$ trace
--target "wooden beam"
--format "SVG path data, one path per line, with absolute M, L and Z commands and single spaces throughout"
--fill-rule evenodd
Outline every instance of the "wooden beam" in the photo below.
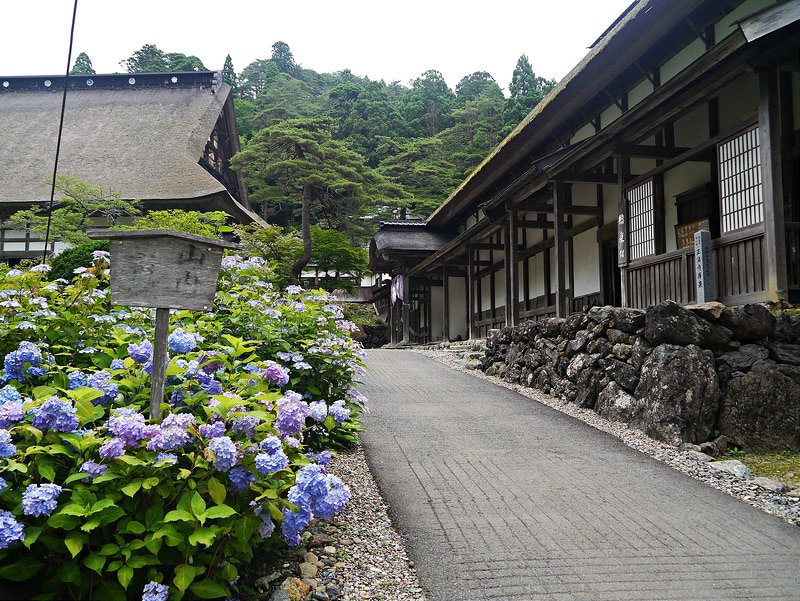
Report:
M 626 144 L 622 143 L 614 146 L 613 153 L 639 158 L 654 158 L 667 159 L 679 156 L 691 150 L 690 148 L 684 147 L 658 146 Z
M 617 179 L 615 174 L 605 174 L 590 172 L 571 172 L 567 171 L 558 175 L 559 179 L 567 183 L 586 183 L 609 184 L 615 184 Z

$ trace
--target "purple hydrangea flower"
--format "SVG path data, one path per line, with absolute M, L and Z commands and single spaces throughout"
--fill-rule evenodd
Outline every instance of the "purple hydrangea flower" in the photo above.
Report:
M 314 463 L 305 466 L 297 473 L 294 488 L 296 488 L 309 498 L 315 498 L 326 494 L 325 471 L 324 466 Z
M 285 386 L 289 381 L 289 373 L 285 368 L 276 362 L 268 359 L 265 363 L 266 367 L 265 368 L 264 377 L 270 384 L 281 387 Z
M 242 434 L 248 438 L 254 438 L 256 435 L 256 427 L 260 422 L 258 417 L 250 415 L 246 415 L 234 419 L 231 426 L 232 432 Z
M 318 464 L 324 466 L 328 465 L 332 458 L 330 451 L 325 450 L 313 457 L 313 461 Z
M 69 432 L 76 429 L 79 423 L 77 416 L 77 411 L 70 401 L 53 396 L 43 402 L 41 406 L 33 410 L 34 415 L 31 422 L 33 426 L 41 430 L 51 429 L 57 432 Z
M 168 338 L 168 346 L 169 350 L 175 353 L 186 353 L 195 349 L 197 344 L 195 335 L 191 333 L 187 332 L 180 328 L 178 328 L 170 334 Z
M 262 524 L 259 527 L 259 533 L 262 538 L 266 539 L 270 537 L 274 531 L 275 527 L 274 523 L 269 515 L 261 515 Z
M 347 421 L 350 417 L 350 409 L 345 406 L 345 400 L 340 400 L 335 402 L 330 406 L 329 411 L 336 421 L 337 425 L 341 425 L 343 422 Z
M 208 448 L 214 455 L 213 463 L 216 469 L 223 472 L 229 471 L 237 462 L 237 450 L 236 446 L 230 438 L 225 436 L 214 438 L 209 441 Z
M 154 581 L 151 581 L 145 585 L 143 590 L 142 601 L 167 601 L 168 597 L 169 589 L 166 585 L 161 584 Z
M 133 344 L 128 344 L 128 351 L 129 355 L 136 363 L 143 364 L 152 360 L 152 345 L 147 339 L 139 345 Z
M 221 421 L 215 421 L 215 422 L 199 425 L 199 430 L 202 437 L 209 438 L 216 438 L 224 436 L 226 429 L 225 423 Z
M 190 424 L 197 422 L 192 414 L 169 414 L 163 421 L 160 426 L 155 428 L 155 435 L 148 442 L 146 447 L 150 450 L 157 450 L 164 451 L 181 449 L 185 446 L 192 440 L 192 436 L 187 430 Z
M 328 413 L 328 408 L 327 404 L 324 400 L 320 400 L 309 404 L 309 415 L 314 421 L 319 422 L 324 422 L 327 417 Z
M 106 459 L 115 459 L 125 454 L 125 442 L 120 438 L 112 438 L 100 447 L 99 452 L 100 457 Z
M 62 491 L 61 486 L 55 484 L 48 483 L 40 485 L 32 484 L 28 485 L 22 496 L 22 508 L 24 514 L 37 517 L 42 515 L 49 516 L 57 506 L 56 499 Z
M 144 416 L 132 408 L 126 407 L 114 409 L 114 411 L 107 423 L 107 429 L 113 434 L 121 439 L 126 447 L 136 447 L 143 439 L 151 434 L 146 427 Z
M 275 426 L 282 437 L 290 437 L 298 434 L 301 432 L 309 413 L 309 405 L 303 401 L 293 398 L 282 403 L 278 410 L 275 421 Z M 289 398 L 289 393 L 286 394 L 287 398 Z
M 0 549 L 8 548 L 15 543 L 24 540 L 24 526 L 18 522 L 13 514 L 8 511 L 0 510 Z
M 20 421 L 24 416 L 23 406 L 21 401 L 7 400 L 0 405 L 0 428 L 7 428 L 14 423 Z
M 16 447 L 11 441 L 11 436 L 8 430 L 4 429 L 0 429 L 0 458 L 5 458 L 10 457 L 16 454 Z
M 228 474 L 232 489 L 237 493 L 241 493 L 250 489 L 250 484 L 256 481 L 255 477 L 249 469 L 241 466 L 237 466 L 230 470 Z
M 115 399 L 119 391 L 119 386 L 115 383 L 111 381 L 112 377 L 111 373 L 105 370 L 101 370 L 90 375 L 86 381 L 86 385 L 91 388 L 102 390 L 104 394 L 94 401 L 98 404 L 104 405 L 109 403 Z
M 83 479 L 82 482 L 90 482 L 96 477 L 104 474 L 107 470 L 107 466 L 98 463 L 92 460 L 88 460 L 81 465 L 80 471 L 84 473 L 90 474 L 90 476 Z

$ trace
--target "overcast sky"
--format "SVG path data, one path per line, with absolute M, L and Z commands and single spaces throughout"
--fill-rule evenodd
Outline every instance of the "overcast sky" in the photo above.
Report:
M 120 62 L 148 43 L 164 51 L 198 56 L 209 70 L 221 70 L 229 53 L 237 73 L 254 60 L 270 58 L 272 45 L 279 40 L 288 44 L 298 65 L 326 74 L 349 68 L 355 75 L 407 85 L 430 68 L 440 71 L 452 89 L 461 78 L 476 71 L 488 71 L 505 91 L 519 56 L 526 54 L 537 76 L 559 80 L 586 55 L 588 47 L 633 0 L 404 0 L 395 3 L 382 0 L 138 0 L 129 3 L 117 0 L 79 0 L 71 65 L 80 52 L 88 54 L 97 73 L 122 72 Z M 3 29 L 0 39 L 0 75 L 59 75 L 66 71 L 73 0 L 1 0 Z

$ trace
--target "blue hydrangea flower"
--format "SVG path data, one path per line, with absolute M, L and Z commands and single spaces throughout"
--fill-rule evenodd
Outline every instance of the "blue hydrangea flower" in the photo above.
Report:
M 314 421 L 319 422 L 324 422 L 327 417 L 328 413 L 328 408 L 327 404 L 324 400 L 320 400 L 309 404 L 309 415 Z
M 0 389 L 0 403 L 4 403 L 8 401 L 14 401 L 22 404 L 22 397 L 18 390 L 13 386 L 9 384 Z
M 256 481 L 255 477 L 250 470 L 242 466 L 237 466 L 229 471 L 228 475 L 233 491 L 237 493 L 243 493 L 250 489 L 250 484 Z
M 118 359 L 113 359 L 110 365 L 110 369 L 113 370 L 119 370 L 124 369 L 124 360 L 122 359 L 116 358 Z
M 93 402 L 102 405 L 108 404 L 115 399 L 119 391 L 119 387 L 116 383 L 112 382 L 112 377 L 111 373 L 105 370 L 101 370 L 90 375 L 87 379 L 86 384 L 88 387 L 103 391 L 104 395 Z
M 8 484 L 6 480 L 5 479 L 0 477 L 0 494 L 4 491 Z
M 285 368 L 276 362 L 268 359 L 265 363 L 264 377 L 270 384 L 281 387 L 285 386 L 289 381 L 289 373 Z
M 133 344 L 128 344 L 128 354 L 136 363 L 143 364 L 152 360 L 152 345 L 147 339 L 139 345 Z
M 321 452 L 313 457 L 313 461 L 318 464 L 323 466 L 327 466 L 332 458 L 331 452 L 326 450 Z
M 153 581 L 151 581 L 145 585 L 143 590 L 142 601 L 167 601 L 169 590 L 167 586 Z
M 76 389 L 80 387 L 86 386 L 87 376 L 84 372 L 79 370 L 75 370 L 67 374 L 68 380 L 68 390 L 72 390 Z
M 32 484 L 28 485 L 22 496 L 22 508 L 24 514 L 36 517 L 41 516 L 49 516 L 57 506 L 56 498 L 61 494 L 62 490 L 61 486 L 55 484 L 47 483 L 40 485 Z
M 8 430 L 4 429 L 0 429 L 0 458 L 5 458 L 10 457 L 16 454 L 16 447 L 11 441 L 11 436 Z
M 107 466 L 98 463 L 92 460 L 88 460 L 81 465 L 80 471 L 84 473 L 90 474 L 90 476 L 83 478 L 82 482 L 90 482 L 96 477 L 104 474 L 107 470 Z
M 186 353 L 195 349 L 197 345 L 196 339 L 194 334 L 187 332 L 180 328 L 176 328 L 168 337 L 168 346 L 169 350 L 175 353 Z
M 312 463 L 303 467 L 296 475 L 295 484 L 293 488 L 297 488 L 301 493 L 311 499 L 327 494 L 327 490 L 325 478 L 325 469 L 323 465 Z
M 262 521 L 259 527 L 259 533 L 262 538 L 266 539 L 270 537 L 274 531 L 275 527 L 274 523 L 269 515 L 261 515 L 261 519 Z
M 236 465 L 237 461 L 237 450 L 236 446 L 230 438 L 225 436 L 214 438 L 209 441 L 208 448 L 213 454 L 213 464 L 218 471 L 226 472 Z
M 282 535 L 287 544 L 294 547 L 300 545 L 300 534 L 308 525 L 312 517 L 310 508 L 305 508 L 301 507 L 298 512 L 294 512 L 286 508 L 283 509 Z
M 8 548 L 15 543 L 24 540 L 24 529 L 23 525 L 19 523 L 10 511 L 0 510 L 0 549 Z
M 174 465 L 177 463 L 178 459 L 177 455 L 173 454 L 174 453 L 161 452 L 156 457 L 153 462 L 154 465 L 164 462 L 163 465 Z
M 256 469 L 261 473 L 266 474 L 270 474 L 288 467 L 289 462 L 288 458 L 284 452 L 281 441 L 277 437 L 270 435 L 262 442 L 261 447 L 263 451 L 256 456 L 255 461 Z
M 224 436 L 226 429 L 225 423 L 221 421 L 215 421 L 215 422 L 199 425 L 199 430 L 202 437 L 209 438 L 216 438 Z
M 32 365 L 38 365 L 42 360 L 42 352 L 36 344 L 26 341 L 22 341 L 16 351 L 15 351 L 19 360 L 30 363 Z
M 345 406 L 345 400 L 340 400 L 335 402 L 330 406 L 329 411 L 336 421 L 337 425 L 341 425 L 343 422 L 347 421 L 350 417 L 350 409 Z
M 43 431 L 49 429 L 58 432 L 69 432 L 76 429 L 79 423 L 77 416 L 77 411 L 70 401 L 54 396 L 48 399 L 39 407 L 31 411 L 34 415 L 31 422 L 33 426 Z
M 286 293 L 294 295 L 303 292 L 303 288 L 301 286 L 297 285 L 289 285 L 286 289 Z
M 31 366 L 26 370 L 26 374 L 32 377 L 42 377 L 48 374 L 48 370 L 41 366 Z
M 329 474 L 325 478 L 326 494 L 316 496 L 312 498 L 311 507 L 314 516 L 323 520 L 329 520 L 345 506 L 350 498 L 350 492 L 347 486 L 337 477 Z
M 282 437 L 290 437 L 298 434 L 301 432 L 309 413 L 309 408 L 308 404 L 302 401 L 293 398 L 282 403 L 278 410 L 275 421 L 275 426 Z

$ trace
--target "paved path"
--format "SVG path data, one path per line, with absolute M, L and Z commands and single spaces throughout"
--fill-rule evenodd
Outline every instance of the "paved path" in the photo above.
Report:
M 800 600 L 800 529 L 737 500 L 625 446 L 614 437 L 505 388 L 452 369 L 418 353 L 400 350 L 369 350 L 367 357 L 368 372 L 361 390 L 371 399 L 363 439 L 366 456 L 392 515 L 404 537 L 429 601 L 609 600 Z

